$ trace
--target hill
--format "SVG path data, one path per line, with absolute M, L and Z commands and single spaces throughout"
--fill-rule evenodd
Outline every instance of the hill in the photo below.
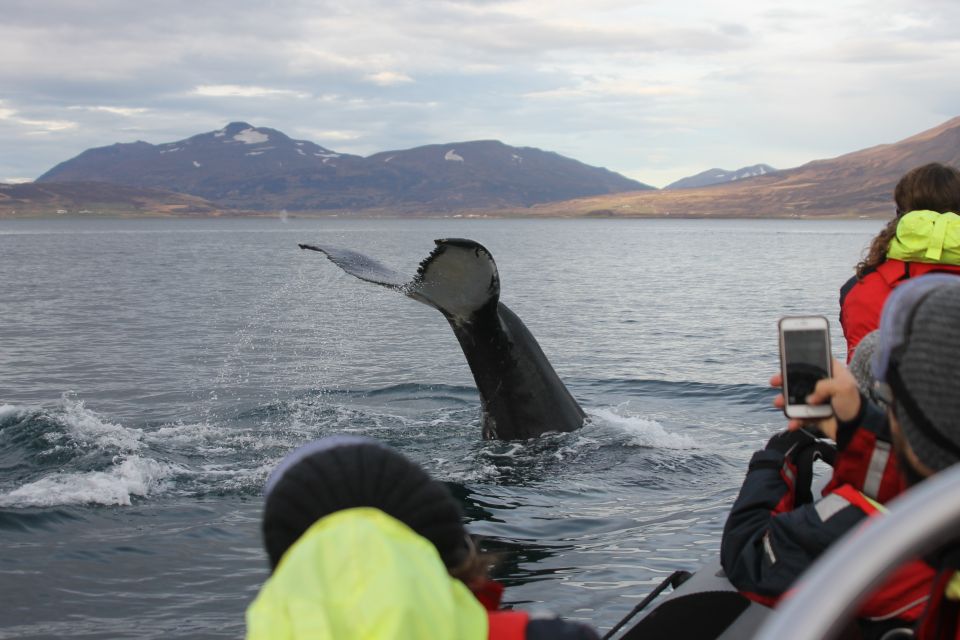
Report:
M 236 121 L 220 130 L 201 134 L 177 142 L 155 145 L 140 141 L 91 149 L 52 168 L 37 179 L 38 184 L 94 181 L 140 187 L 159 188 L 205 198 L 222 207 L 261 210 L 317 211 L 395 208 L 402 211 L 450 211 L 472 208 L 491 209 L 513 207 L 594 195 L 653 188 L 602 168 L 592 167 L 560 155 L 529 147 L 517 148 L 495 141 L 468 141 L 380 153 L 366 158 L 333 151 L 307 141 L 295 140 L 274 129 L 256 127 Z
M 812 161 L 802 166 L 744 180 L 710 187 L 643 192 L 577 199 L 566 202 L 536 206 L 528 214 L 572 217 L 585 216 L 640 217 L 646 216 L 735 217 L 889 217 L 893 212 L 892 194 L 895 184 L 909 169 L 934 161 L 960 167 L 960 116 L 929 130 L 892 144 L 884 144 L 830 159 Z
M 211 203 L 200 198 L 161 190 L 96 183 L 25 183 L 21 184 L 0 184 L 0 217 L 47 217 L 58 214 L 92 216 L 98 215 L 121 216 L 209 216 L 222 214 L 222 210 Z

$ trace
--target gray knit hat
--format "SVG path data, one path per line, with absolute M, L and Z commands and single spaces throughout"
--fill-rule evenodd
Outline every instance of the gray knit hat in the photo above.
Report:
M 879 344 L 879 330 L 874 330 L 863 337 L 858 344 L 849 363 L 848 368 L 856 380 L 859 389 L 863 395 L 876 404 L 878 400 L 876 393 L 875 380 L 872 365 L 873 356 Z
M 910 280 L 896 288 L 884 306 L 880 328 L 880 344 L 874 356 L 874 373 L 879 383 L 888 385 L 893 399 L 893 410 L 911 448 L 923 464 L 937 472 L 960 461 L 960 278 L 954 275 L 932 274 Z

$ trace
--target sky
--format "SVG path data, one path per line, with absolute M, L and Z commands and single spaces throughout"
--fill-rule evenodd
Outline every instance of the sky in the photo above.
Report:
M 430 144 L 486 139 L 552 151 L 659 187 L 711 168 L 734 169 L 763 162 L 782 169 L 902 139 L 960 115 L 960 3 L 955 0 L 748 0 L 586 0 L 167 0 L 158 3 L 123 0 L 0 0 L 0 182 L 28 181 L 88 148 L 139 140 L 160 144 L 219 129 L 232 120 L 272 128 L 339 152 L 363 155 Z

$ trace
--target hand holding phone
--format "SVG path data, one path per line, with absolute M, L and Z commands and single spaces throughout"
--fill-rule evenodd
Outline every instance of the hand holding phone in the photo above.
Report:
M 788 418 L 797 419 L 820 419 L 830 417 L 833 413 L 830 403 L 813 405 L 807 403 L 807 396 L 811 394 L 819 380 L 831 377 L 831 366 L 832 360 L 830 348 L 829 325 L 825 317 L 819 316 L 782 317 L 778 324 L 781 362 L 782 387 L 784 400 L 783 411 Z

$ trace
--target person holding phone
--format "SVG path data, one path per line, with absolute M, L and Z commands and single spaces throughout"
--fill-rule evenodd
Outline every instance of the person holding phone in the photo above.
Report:
M 721 546 L 721 563 L 731 583 L 749 597 L 772 607 L 824 550 L 869 517 L 883 512 L 883 506 L 863 493 L 856 483 L 831 486 L 815 502 L 798 480 L 798 467 L 811 458 L 818 441 L 805 430 L 814 425 L 840 446 L 842 459 L 845 439 L 865 428 L 888 431 L 893 442 L 893 452 L 909 486 L 960 460 L 960 358 L 960 279 L 944 275 L 927 275 L 900 286 L 885 306 L 872 366 L 886 405 L 882 408 L 868 399 L 849 370 L 840 361 L 833 361 L 832 376 L 819 380 L 805 402 L 813 406 L 829 405 L 834 419 L 814 422 L 807 418 L 790 418 L 787 430 L 772 437 L 765 448 L 753 455 L 743 485 L 726 521 Z M 960 602 L 944 607 L 946 588 L 956 569 L 916 560 L 902 567 L 860 607 L 858 622 L 863 637 L 878 638 L 895 628 L 913 629 L 921 619 L 929 628 L 930 620 L 953 616 L 945 628 L 956 630 Z M 773 387 L 786 387 L 773 403 L 780 408 L 790 405 L 789 380 L 781 373 L 770 378 Z M 924 637 L 937 637 L 928 627 Z

